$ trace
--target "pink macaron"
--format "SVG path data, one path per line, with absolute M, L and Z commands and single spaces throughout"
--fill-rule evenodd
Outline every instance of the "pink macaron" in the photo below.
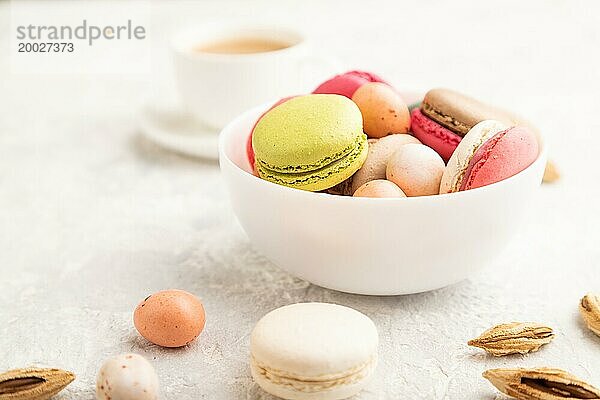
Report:
M 439 124 L 428 118 L 423 114 L 419 108 L 414 108 L 411 113 L 411 128 L 413 135 L 423 143 L 436 151 L 442 158 L 447 163 L 462 138 L 460 136 Z
M 363 71 L 354 70 L 336 76 L 320 84 L 313 92 L 315 94 L 339 94 L 351 98 L 358 89 L 366 83 L 373 82 L 379 82 L 386 83 L 382 78 L 375 74 Z
M 535 161 L 539 152 L 537 140 L 533 132 L 524 127 L 516 126 L 498 133 L 481 145 L 470 160 L 459 190 L 468 190 L 484 186 L 504 180 L 522 171 Z
M 375 74 L 363 71 L 351 71 L 336 76 L 320 84 L 313 92 L 317 94 L 336 94 L 346 96 L 355 102 L 359 108 L 363 117 L 363 129 L 369 138 L 381 138 L 390 134 L 408 133 L 410 129 L 410 113 L 406 102 L 396 89 Z
M 512 176 L 524 170 L 537 159 L 539 151 L 539 144 L 535 133 L 526 127 L 520 126 L 507 127 L 504 123 L 493 120 L 485 120 L 473 126 L 463 138 L 448 162 L 443 174 L 440 185 L 440 193 L 448 193 L 473 189 L 499 182 Z

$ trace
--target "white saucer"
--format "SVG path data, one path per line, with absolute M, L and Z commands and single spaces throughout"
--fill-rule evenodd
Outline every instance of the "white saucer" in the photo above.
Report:
M 186 112 L 175 102 L 151 100 L 142 107 L 139 113 L 139 128 L 145 137 L 164 148 L 191 156 L 214 160 L 218 160 L 218 131 L 205 125 Z

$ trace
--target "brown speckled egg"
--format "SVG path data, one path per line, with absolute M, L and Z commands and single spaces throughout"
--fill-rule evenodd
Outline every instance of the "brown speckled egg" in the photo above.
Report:
M 406 197 L 405 193 L 395 184 L 387 180 L 380 179 L 378 180 L 373 180 L 366 183 L 359 187 L 353 195 L 355 197 L 387 198 L 391 198 Z
M 409 132 L 410 126 L 410 114 L 407 105 L 397 92 L 387 84 L 379 82 L 371 82 L 363 85 L 353 94 L 352 99 L 358 106 L 362 114 L 363 118 L 364 132 L 371 138 L 380 138 L 392 133 L 405 133 Z
M 172 289 L 158 292 L 148 297 L 137 306 L 134 313 L 134 324 L 139 333 L 152 343 L 165 347 L 178 347 L 186 345 L 195 339 L 203 330 L 205 323 L 205 312 L 201 301 L 195 296 L 188 292 L 181 290 Z

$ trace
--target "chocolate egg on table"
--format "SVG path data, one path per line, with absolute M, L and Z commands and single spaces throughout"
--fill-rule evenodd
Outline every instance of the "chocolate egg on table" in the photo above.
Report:
M 396 91 L 390 86 L 384 83 L 378 82 L 371 82 L 363 85 L 353 94 L 352 99 L 358 106 L 363 117 L 364 132 L 371 138 L 380 138 L 389 134 L 402 133 L 407 133 L 410 128 L 410 113 L 407 105 Z
M 361 168 L 355 173 L 351 179 L 351 194 L 355 192 L 361 186 L 370 181 L 378 179 L 386 179 L 386 168 L 388 161 L 392 154 L 402 146 L 406 144 L 413 143 L 420 144 L 420 141 L 413 136 L 408 134 L 396 134 L 386 136 L 380 139 L 369 139 L 369 146 L 367 158 Z
M 406 144 L 396 151 L 391 157 L 388 162 L 386 170 L 386 178 L 400 187 L 407 196 L 419 196 L 434 195 L 439 193 L 440 184 L 445 167 L 445 164 L 439 154 L 429 147 L 421 144 Z
M 99 400 L 156 400 L 159 396 L 159 382 L 155 371 L 151 364 L 142 356 L 135 354 L 121 354 L 105 361 L 98 373 L 96 384 L 96 398 Z
M 139 333 L 152 343 L 165 347 L 180 347 L 186 345 L 195 339 L 203 330 L 205 323 L 205 312 L 202 303 L 197 297 L 186 291 L 173 289 L 158 292 L 148 297 L 138 305 L 134 313 L 134 324 Z
M 391 198 L 406 197 L 405 193 L 395 184 L 387 180 L 380 179 L 376 180 L 373 180 L 366 183 L 359 187 L 353 195 L 355 197 L 387 198 Z

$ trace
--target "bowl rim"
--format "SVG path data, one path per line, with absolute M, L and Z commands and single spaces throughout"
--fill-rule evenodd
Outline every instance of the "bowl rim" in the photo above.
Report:
M 457 199 L 463 197 L 480 195 L 484 192 L 499 190 L 503 187 L 510 185 L 539 164 L 546 162 L 547 151 L 544 139 L 540 132 L 535 132 L 540 147 L 536 160 L 522 171 L 510 177 L 495 183 L 469 190 L 426 196 L 419 196 L 395 198 L 376 198 L 335 195 L 322 192 L 312 192 L 281 185 L 262 179 L 238 166 L 229 156 L 225 150 L 227 144 L 235 131 L 235 127 L 253 115 L 260 116 L 260 113 L 268 109 L 276 101 L 271 101 L 252 108 L 239 115 L 227 124 L 219 133 L 219 162 L 221 166 L 225 163 L 238 173 L 242 175 L 245 180 L 252 181 L 262 187 L 280 191 L 285 194 L 304 196 L 315 201 L 322 201 L 316 199 L 330 199 L 325 201 L 348 201 L 359 204 L 382 202 L 398 203 L 415 202 L 429 203 L 448 198 Z M 246 146 L 246 140 L 239 145 Z

